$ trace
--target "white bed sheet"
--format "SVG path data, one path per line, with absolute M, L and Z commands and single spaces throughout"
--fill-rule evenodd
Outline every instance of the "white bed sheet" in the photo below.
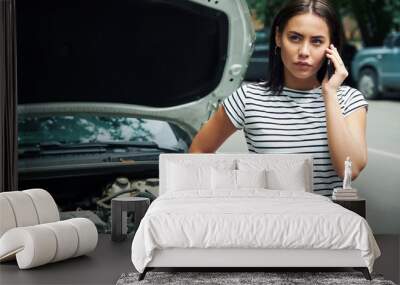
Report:
M 276 248 L 319 249 L 358 249 L 370 272 L 372 272 L 374 261 L 381 253 L 368 224 L 364 218 L 332 202 L 329 198 L 313 193 L 294 191 L 285 191 L 261 189 L 243 189 L 239 191 L 212 193 L 201 191 L 168 192 L 160 196 L 151 204 L 136 233 L 132 245 L 132 261 L 136 269 L 141 273 L 152 259 L 155 249 L 176 248 Z

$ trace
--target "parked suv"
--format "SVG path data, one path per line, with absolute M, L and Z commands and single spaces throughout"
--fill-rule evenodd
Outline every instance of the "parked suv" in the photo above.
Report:
M 357 86 L 367 99 L 375 99 L 380 97 L 387 91 L 391 91 L 400 92 L 400 32 L 396 33 L 392 33 L 387 36 L 382 47 L 376 47 L 364 48 L 358 51 L 352 63 L 352 71 L 353 79 L 357 82 Z

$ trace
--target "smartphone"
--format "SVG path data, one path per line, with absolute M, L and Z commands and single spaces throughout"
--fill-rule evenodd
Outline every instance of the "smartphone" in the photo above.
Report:
M 327 65 L 328 81 L 334 73 L 335 71 L 333 64 L 330 59 L 327 59 Z

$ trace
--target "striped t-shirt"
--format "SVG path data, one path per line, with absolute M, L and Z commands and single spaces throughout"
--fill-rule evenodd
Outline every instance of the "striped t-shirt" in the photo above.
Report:
M 303 153 L 312 154 L 314 163 L 313 178 L 313 188 L 316 193 L 327 196 L 332 194 L 333 188 L 342 186 L 343 181 L 337 174 L 332 164 L 329 151 L 326 124 L 325 105 L 321 87 L 305 91 L 296 90 L 284 87 L 282 93 L 276 96 L 260 83 L 244 83 L 229 96 L 224 99 L 222 103 L 229 118 L 237 129 L 243 129 L 249 152 L 254 153 Z M 338 91 L 337 97 L 344 117 L 361 107 L 365 106 L 368 112 L 368 104 L 361 92 L 354 88 L 347 86 L 341 86 Z

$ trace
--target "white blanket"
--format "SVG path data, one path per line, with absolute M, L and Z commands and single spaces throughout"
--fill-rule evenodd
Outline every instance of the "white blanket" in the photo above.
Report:
M 329 198 L 307 192 L 258 189 L 248 189 L 239 191 L 222 193 L 216 198 L 215 193 L 209 195 L 205 192 L 191 191 L 173 192 L 164 194 L 159 197 L 151 204 L 136 233 L 132 245 L 132 261 L 136 269 L 141 273 L 152 258 L 154 249 L 177 248 L 276 248 L 327 249 L 358 249 L 371 273 L 374 261 L 381 254 L 371 230 L 365 219 L 354 213 L 332 202 Z

